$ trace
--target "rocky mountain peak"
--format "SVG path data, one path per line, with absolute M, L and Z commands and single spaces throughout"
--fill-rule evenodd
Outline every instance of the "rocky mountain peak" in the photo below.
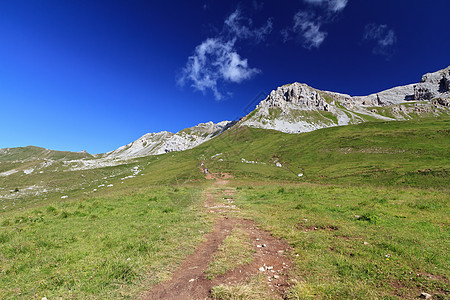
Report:
M 240 125 L 268 129 L 273 129 L 288 133 L 295 133 L 306 132 L 327 127 L 345 125 L 377 120 L 404 120 L 426 116 L 437 116 L 443 114 L 450 114 L 450 66 L 442 70 L 423 75 L 421 82 L 393 88 L 366 96 L 352 96 L 345 94 L 319 90 L 298 82 L 282 86 L 271 92 L 244 120 Z
M 235 124 L 235 121 L 223 121 L 216 124 L 211 121 L 206 123 L 201 123 L 195 126 L 181 130 L 175 134 L 167 131 L 163 131 L 155 133 L 148 133 L 144 135 L 137 140 L 105 154 L 104 157 L 109 158 L 122 158 L 120 159 L 151 155 L 157 155 L 170 152 L 187 150 L 197 146 L 209 140 Z
M 296 83 L 284 85 L 271 92 L 268 97 L 259 104 L 258 107 L 262 107 L 266 106 L 271 107 L 285 107 L 289 103 L 297 105 L 299 108 L 308 109 L 317 109 L 325 111 L 329 111 L 329 105 L 316 89 L 314 89 L 303 83 L 294 82 Z
M 432 73 L 428 73 L 422 76 L 421 82 L 414 86 L 414 100 L 430 100 L 437 97 L 442 96 L 450 96 L 450 66 L 446 68 Z

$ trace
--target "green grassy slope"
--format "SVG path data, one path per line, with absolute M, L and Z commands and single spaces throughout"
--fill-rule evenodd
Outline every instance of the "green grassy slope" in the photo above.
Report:
M 243 127 L 233 128 L 219 137 L 196 148 L 197 153 L 204 153 L 207 158 L 219 153 L 223 153 L 213 158 L 210 163 L 211 168 L 233 173 L 241 177 L 300 180 L 313 182 L 334 183 L 393 185 L 402 185 L 426 187 L 449 187 L 450 157 L 450 118 L 441 118 L 416 121 L 363 123 L 363 124 L 322 129 L 312 132 L 293 135 L 267 130 Z M 242 158 L 255 164 L 243 163 Z M 277 161 L 281 164 L 281 168 L 275 167 Z M 303 174 L 302 178 L 297 176 Z
M 0 299 L 28 299 L 34 297 L 93 299 L 128 297 L 133 298 L 156 283 L 167 278 L 179 261 L 193 250 L 204 232 L 211 230 L 211 221 L 204 215 L 202 192 L 207 183 L 198 167 L 203 158 L 212 172 L 230 172 L 236 177 L 230 184 L 237 187 L 236 201 L 246 217 L 256 219 L 264 228 L 289 241 L 294 249 L 295 264 L 293 276 L 297 281 L 289 294 L 292 299 L 325 298 L 379 298 L 390 299 L 416 297 L 418 292 L 429 291 L 444 297 L 449 294 L 448 243 L 450 233 L 448 223 L 450 152 L 450 118 L 402 122 L 381 122 L 331 128 L 295 135 L 244 127 L 236 127 L 198 147 L 182 152 L 139 158 L 123 165 L 89 170 L 24 174 L 15 174 L 0 178 L 0 188 L 6 190 L 33 185 L 52 186 L 51 192 L 36 195 L 8 192 L 8 198 L 0 198 Z
M 32 146 L 25 147 L 9 148 L 4 149 L 0 149 L 0 161 L 7 161 L 44 159 L 62 160 L 66 160 L 88 158 L 94 158 L 91 154 L 84 152 L 75 152 L 63 151 L 49 150 L 44 148 Z
M 193 251 L 195 245 L 201 241 L 202 233 L 209 228 L 208 220 L 202 216 L 200 190 L 186 187 L 175 188 L 159 186 L 139 189 L 127 188 L 84 198 L 76 198 L 69 201 L 56 201 L 33 209 L 19 210 L 0 216 L 0 299 L 60 298 L 79 299 L 94 298 L 99 299 L 129 297 L 135 297 L 145 287 L 166 279 L 181 258 Z
M 447 192 L 437 190 L 396 187 L 366 187 L 307 184 L 271 185 L 267 183 L 263 185 L 248 185 L 243 182 L 236 203 L 241 207 L 245 217 L 253 219 L 275 235 L 284 238 L 291 244 L 294 263 L 291 278 L 294 282 L 289 292 L 289 299 L 416 299 L 423 291 L 433 295 L 433 299 L 447 299 L 450 294 L 450 270 L 448 266 L 450 241 L 450 232 L 448 216 L 450 197 Z

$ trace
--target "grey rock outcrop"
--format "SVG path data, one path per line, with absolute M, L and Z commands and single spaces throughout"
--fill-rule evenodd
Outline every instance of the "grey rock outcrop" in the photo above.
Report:
M 297 82 L 289 85 L 285 85 L 281 87 L 276 90 L 272 91 L 265 101 L 261 102 L 258 106 L 259 107 L 266 105 L 273 107 L 283 107 L 286 103 L 290 103 L 298 105 L 302 109 L 308 110 L 315 109 L 326 111 L 329 111 L 329 104 L 325 100 L 316 90 L 312 89 L 305 84 L 297 83 Z
M 450 91 L 450 66 L 442 70 L 432 73 L 428 73 L 422 76 L 421 82 L 414 86 L 414 100 L 430 100 L 437 97 L 444 95 L 449 95 Z
M 408 85 L 396 87 L 377 93 L 366 96 L 357 96 L 352 98 L 356 105 L 371 106 L 385 106 L 399 104 L 406 101 L 414 100 L 415 90 L 415 85 L 413 84 Z
M 184 129 L 175 134 L 167 131 L 164 131 L 156 133 L 148 133 L 144 135 L 137 140 L 129 144 L 123 146 L 113 151 L 107 153 L 102 157 L 110 159 L 120 159 L 151 155 L 157 155 L 175 151 L 181 151 L 193 148 L 205 142 L 218 135 L 236 123 L 233 121 L 223 121 L 216 124 L 212 122 L 201 123 L 193 127 Z
M 393 88 L 366 96 L 352 96 L 345 94 L 319 90 L 302 83 L 297 82 L 280 87 L 272 92 L 240 123 L 245 126 L 276 130 L 289 133 L 306 132 L 326 127 L 354 124 L 372 120 L 404 120 L 432 114 L 432 115 L 449 114 L 450 84 L 450 66 L 442 70 L 423 75 L 421 82 Z

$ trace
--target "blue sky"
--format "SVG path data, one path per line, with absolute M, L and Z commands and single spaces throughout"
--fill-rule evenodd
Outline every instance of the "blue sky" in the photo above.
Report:
M 365 95 L 399 85 L 418 82 L 422 74 L 450 66 L 450 32 L 448 28 L 449 0 L 420 1 L 416 0 L 334 0 L 238 1 L 198 0 L 186 1 L 86 1 L 0 1 L 0 148 L 33 145 L 57 150 L 86 151 L 93 153 L 107 152 L 136 139 L 146 133 L 165 130 L 175 132 L 201 122 L 229 120 L 245 115 L 272 90 L 283 84 L 299 81 L 320 89 L 358 95 Z

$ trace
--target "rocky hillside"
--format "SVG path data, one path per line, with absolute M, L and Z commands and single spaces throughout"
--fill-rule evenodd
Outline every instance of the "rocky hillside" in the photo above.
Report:
M 161 154 L 176 151 L 181 151 L 193 148 L 207 141 L 216 136 L 235 124 L 235 122 L 229 121 L 223 121 L 216 124 L 212 122 L 205 123 L 201 123 L 196 126 L 181 130 L 175 134 L 170 132 L 164 131 L 156 133 L 150 133 L 146 134 L 137 140 L 131 143 L 121 147 L 113 151 L 107 153 L 102 157 L 111 158 L 122 158 Z
M 307 132 L 326 127 L 354 124 L 368 121 L 387 120 L 405 120 L 424 117 L 430 117 L 450 113 L 450 66 L 442 70 L 424 75 L 420 83 L 401 86 L 366 96 L 357 96 L 353 97 L 349 95 L 319 90 L 302 83 L 296 83 L 285 85 L 271 92 L 269 96 L 258 105 L 255 110 L 243 119 L 240 125 L 276 130 L 289 133 Z
M 136 157 L 162 154 L 174 151 L 181 151 L 193 148 L 205 142 L 218 135 L 236 123 L 233 121 L 223 121 L 216 124 L 212 122 L 205 123 L 201 123 L 193 127 L 184 129 L 175 134 L 167 131 L 146 134 L 137 140 L 129 144 L 107 153 L 92 155 L 84 151 L 78 152 L 55 151 L 33 146 L 13 148 L 0 149 L 0 178 L 9 176 L 13 174 L 27 175 L 34 174 L 41 174 L 49 172 L 74 171 L 96 169 L 121 165 L 132 163 Z

